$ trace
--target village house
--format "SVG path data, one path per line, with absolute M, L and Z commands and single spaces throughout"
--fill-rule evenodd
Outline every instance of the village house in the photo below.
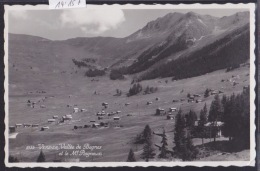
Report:
M 201 95 L 197 94 L 192 95 L 195 97 L 201 97 Z
M 156 115 L 164 115 L 165 114 L 165 110 L 161 108 L 157 108 L 156 111 Z
M 217 121 L 216 123 L 213 122 L 209 122 L 204 125 L 205 127 L 205 138 L 209 138 L 211 137 L 213 138 L 215 134 L 216 136 L 217 137 L 221 137 L 222 135 L 222 131 L 224 123 L 225 122 Z M 197 127 L 199 126 L 199 120 L 197 120 L 196 122 L 195 120 L 194 126 Z
M 26 127 L 31 127 L 31 124 L 24 123 L 23 126 Z
M 120 117 L 113 117 L 113 120 L 120 120 Z
M 21 124 L 16 124 L 15 126 L 16 128 L 24 126 Z
M 72 120 L 72 116 L 70 115 L 64 115 L 66 116 L 62 116 L 62 122 L 68 121 Z
M 40 125 L 38 124 L 32 124 L 32 127 L 38 127 Z
M 102 104 L 103 107 L 108 108 L 108 103 L 104 102 Z
M 174 115 L 172 114 L 168 114 L 166 118 L 168 119 L 166 120 L 171 120 L 175 119 Z
M 44 131 L 49 129 L 49 127 L 45 126 L 41 128 L 41 131 Z
M 53 119 L 58 119 L 58 117 L 59 116 L 55 115 L 54 114 Z
M 92 128 L 96 128 L 100 127 L 100 124 L 98 123 L 93 123 L 92 126 Z
M 48 119 L 48 123 L 53 123 L 57 121 L 54 119 Z
M 109 125 L 109 123 L 107 122 L 100 122 L 100 126 L 103 127 L 108 127 Z
M 211 93 L 211 95 L 214 95 L 219 94 L 219 91 L 217 90 L 213 90 Z
M 197 103 L 201 103 L 203 101 L 201 99 L 197 99 L 196 102 Z
M 151 102 L 147 102 L 147 105 L 151 105 L 153 103 Z
M 73 110 L 74 113 L 78 113 L 79 112 L 79 108 L 75 107 Z
M 192 99 L 188 99 L 188 103 L 191 103 L 195 101 Z
M 173 107 L 171 107 L 170 109 L 169 107 L 169 112 L 173 112 L 177 111 L 177 108 Z
M 14 126 L 9 126 L 9 133 L 14 133 L 16 131 L 16 127 Z
M 82 109 L 79 111 L 83 112 L 87 112 L 87 109 Z

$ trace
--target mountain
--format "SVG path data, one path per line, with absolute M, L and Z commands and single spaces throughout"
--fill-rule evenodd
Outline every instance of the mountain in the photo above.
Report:
M 235 64 L 243 63 L 249 59 L 249 12 L 240 12 L 233 15 L 220 18 L 207 15 L 200 15 L 193 12 L 185 13 L 170 13 L 146 24 L 145 26 L 134 33 L 124 38 L 102 37 L 98 37 L 88 38 L 82 37 L 59 41 L 53 41 L 38 37 L 25 35 L 9 34 L 9 63 L 10 74 L 13 75 L 18 71 L 27 76 L 41 73 L 45 80 L 50 78 L 44 74 L 61 73 L 68 78 L 80 77 L 84 76 L 85 72 L 90 69 L 106 69 L 107 73 L 116 69 L 124 68 L 122 74 L 134 75 L 140 79 L 151 79 L 159 77 L 173 77 L 179 79 L 203 74 L 228 67 Z M 196 73 L 188 68 L 193 68 L 196 66 Z M 23 79 L 23 76 L 16 79 Z M 201 66 L 202 64 L 208 67 Z

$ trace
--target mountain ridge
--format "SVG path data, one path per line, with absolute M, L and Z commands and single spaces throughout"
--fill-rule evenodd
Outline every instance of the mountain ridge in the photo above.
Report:
M 42 51 L 50 51 L 54 54 L 66 47 L 66 54 L 62 53 L 64 59 L 57 57 L 61 61 L 66 58 L 66 61 L 72 63 L 66 66 L 72 68 L 73 72 L 78 69 L 82 76 L 84 72 L 90 68 L 96 67 L 101 68 L 107 68 L 108 71 L 123 67 L 127 68 L 122 74 L 128 74 L 142 78 L 144 78 L 148 71 L 152 71 L 159 67 L 163 68 L 163 66 L 170 62 L 201 50 L 207 46 L 226 37 L 231 37 L 236 31 L 241 32 L 235 35 L 239 36 L 245 30 L 249 30 L 244 26 L 249 24 L 249 12 L 240 12 L 230 16 L 220 17 L 213 17 L 209 15 L 202 15 L 192 12 L 184 14 L 182 13 L 169 13 L 165 15 L 147 23 L 144 27 L 129 35 L 123 38 L 103 37 L 91 37 L 89 38 L 81 37 L 64 40 L 50 40 L 36 36 L 29 36 L 9 33 L 9 38 L 11 46 L 25 46 L 23 41 L 27 42 L 33 47 L 37 45 L 46 46 L 46 50 Z M 75 69 L 73 65 L 72 59 L 84 63 L 84 60 L 91 61 L 95 61 L 94 64 L 85 64 L 81 67 Z M 219 44 L 213 51 L 224 47 L 224 44 Z M 244 37 L 242 41 L 247 41 L 248 37 Z M 60 70 L 67 70 L 64 67 Z M 172 76 L 176 74 L 168 75 L 166 76 Z M 35 51 L 37 51 L 37 47 L 35 47 Z M 71 52 L 67 52 L 70 48 Z M 163 76 L 159 74 L 158 77 Z

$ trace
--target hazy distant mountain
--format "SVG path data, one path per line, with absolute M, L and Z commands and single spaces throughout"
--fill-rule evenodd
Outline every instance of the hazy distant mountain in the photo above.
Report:
M 234 61 L 238 63 L 245 62 L 249 57 L 249 12 L 242 12 L 220 18 L 209 16 L 211 15 L 200 15 L 193 12 L 184 14 L 180 13 L 170 13 L 146 24 L 146 26 L 132 34 L 124 38 L 101 37 L 87 38 L 75 38 L 62 41 L 53 41 L 38 37 L 32 36 L 10 34 L 9 43 L 10 63 L 18 66 L 24 63 L 31 66 L 36 66 L 35 72 L 44 70 L 44 65 L 50 67 L 50 65 L 54 67 L 55 72 L 60 72 L 75 73 L 83 75 L 85 71 L 91 68 L 108 68 L 107 72 L 114 68 L 127 67 L 123 74 L 136 74 L 143 79 L 149 79 L 170 76 L 180 78 L 193 76 L 210 72 L 217 69 L 221 69 L 232 65 Z M 211 67 L 201 69 L 195 74 L 183 73 L 182 69 L 176 69 L 176 66 L 182 66 L 184 70 L 193 66 L 201 67 L 198 63 L 206 65 Z M 210 61 L 214 61 L 216 66 L 212 66 Z M 30 60 L 25 62 L 22 60 Z M 208 65 L 204 62 L 210 63 Z M 44 72 L 50 72 L 49 70 Z

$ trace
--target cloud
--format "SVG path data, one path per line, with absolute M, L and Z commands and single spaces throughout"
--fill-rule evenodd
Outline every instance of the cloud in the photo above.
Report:
M 10 12 L 9 10 L 9 15 L 17 19 L 27 19 L 28 18 L 28 14 L 27 11 L 23 10 L 11 10 Z
M 123 11 L 119 9 L 89 9 L 78 9 L 76 10 L 67 10 L 63 11 L 60 17 L 62 25 L 66 27 L 75 28 L 80 28 L 84 33 L 93 34 L 99 34 L 112 29 L 116 29 L 121 23 L 125 21 L 125 17 Z

